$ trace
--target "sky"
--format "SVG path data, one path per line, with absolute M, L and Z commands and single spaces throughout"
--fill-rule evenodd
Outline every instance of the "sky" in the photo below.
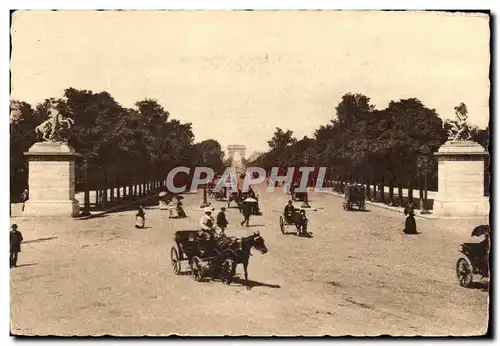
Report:
M 214 138 L 224 147 L 231 144 L 247 145 L 247 157 L 254 151 L 265 151 L 276 126 L 292 130 L 297 138 L 312 136 L 315 129 L 335 118 L 335 108 L 345 92 L 364 93 L 378 109 L 384 109 L 391 100 L 418 97 L 427 107 L 436 109 L 443 119 L 454 118 L 453 108 L 462 101 L 468 106 L 470 122 L 482 128 L 487 126 L 489 119 L 489 19 L 486 15 L 430 12 L 270 11 L 100 11 L 19 11 L 13 17 L 11 66 L 12 80 L 11 99 L 22 100 L 34 105 L 50 97 L 62 97 L 64 89 L 71 87 L 95 92 L 106 91 L 125 107 L 133 107 L 135 102 L 148 98 L 156 99 L 176 119 L 192 123 L 196 141 Z

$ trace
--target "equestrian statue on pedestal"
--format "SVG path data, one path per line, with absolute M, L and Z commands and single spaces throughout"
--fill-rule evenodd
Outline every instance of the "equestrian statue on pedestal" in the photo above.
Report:
M 48 112 L 49 118 L 43 122 L 35 128 L 35 132 L 42 135 L 42 139 L 49 142 L 56 142 L 61 141 L 60 132 L 64 124 L 67 130 L 74 124 L 74 120 L 68 117 L 64 116 L 56 109 L 55 104 L 52 104 Z
M 456 116 L 456 120 L 447 120 L 444 122 L 450 126 L 448 133 L 448 141 L 466 141 L 471 140 L 472 136 L 471 134 L 471 130 L 474 130 L 474 127 L 469 125 L 467 121 L 467 108 L 464 103 L 460 103 L 459 105 L 454 108 Z

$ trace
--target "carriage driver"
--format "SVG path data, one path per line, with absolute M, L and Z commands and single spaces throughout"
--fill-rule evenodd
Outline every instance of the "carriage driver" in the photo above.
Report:
M 294 222 L 293 221 L 293 220 L 296 210 L 295 212 L 295 208 L 293 205 L 293 201 L 291 200 L 289 200 L 287 205 L 285 206 L 284 211 L 285 218 L 288 223 Z
M 199 235 L 201 236 L 205 235 L 207 239 L 215 237 L 216 234 L 215 229 L 215 221 L 213 217 L 212 216 L 212 210 L 210 207 L 206 207 L 205 209 L 204 207 L 204 214 L 201 218 L 200 221 L 200 225 L 201 231 L 200 229 Z

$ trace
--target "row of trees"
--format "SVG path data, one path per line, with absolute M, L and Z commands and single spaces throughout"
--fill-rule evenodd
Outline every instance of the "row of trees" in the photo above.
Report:
M 329 123 L 318 128 L 314 134 L 314 138 L 305 137 L 299 140 L 293 137 L 293 131 L 277 128 L 272 139 L 268 141 L 269 151 L 250 164 L 269 169 L 274 166 L 283 167 L 303 166 L 306 161 L 311 166 L 328 168 L 328 178 L 332 180 L 355 181 L 382 186 L 413 188 L 421 186 L 423 175 L 428 172 L 430 189 L 437 189 L 437 162 L 433 154 L 446 142 L 450 125 L 443 122 L 434 109 L 429 109 L 420 100 L 413 98 L 390 102 L 386 109 L 377 110 L 366 95 L 349 93 L 344 95 L 336 108 L 336 118 Z M 476 127 L 471 127 L 472 139 L 487 149 L 489 144 L 489 128 L 481 130 Z M 467 107 L 462 103 L 454 109 L 463 116 L 467 114 Z
M 86 183 L 86 188 L 92 190 L 100 190 L 108 188 L 138 184 L 144 181 L 162 181 L 172 167 L 181 166 L 193 167 L 203 163 L 220 172 L 223 168 L 223 154 L 220 144 L 214 140 L 206 140 L 195 144 L 191 123 L 183 123 L 173 118 L 157 101 L 148 99 L 137 102 L 134 108 L 124 108 L 107 92 L 94 93 L 90 91 L 70 88 L 64 91 L 64 97 L 60 99 L 48 99 L 34 107 L 25 102 L 19 101 L 11 102 L 11 147 L 10 163 L 11 177 L 11 197 L 16 196 L 27 187 L 28 165 L 24 154 L 38 139 L 34 128 L 47 118 L 51 104 L 55 104 L 60 113 L 75 120 L 74 126 L 62 133 L 68 144 L 83 156 L 77 167 L 77 182 Z

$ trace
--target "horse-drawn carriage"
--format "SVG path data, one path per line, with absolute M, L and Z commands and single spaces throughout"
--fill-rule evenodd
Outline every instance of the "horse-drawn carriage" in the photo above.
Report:
M 218 190 L 214 188 L 211 192 L 211 197 L 217 201 L 222 201 L 226 200 L 227 188 L 223 187 L 219 189 Z
M 297 182 L 290 187 L 290 191 L 291 197 L 293 201 L 305 201 L 306 197 L 306 192 L 298 192 L 297 189 L 299 188 L 299 184 Z
M 489 277 L 489 245 L 490 227 L 487 225 L 483 225 L 476 227 L 472 233 L 472 236 L 480 236 L 484 234 L 485 238 L 481 243 L 465 243 L 461 244 L 461 250 L 458 250 L 461 254 L 458 259 L 456 265 L 456 274 L 460 285 L 467 288 L 471 288 L 474 281 L 474 275 L 480 276 L 483 278 Z
M 257 232 L 248 237 L 240 238 L 228 237 L 224 236 L 217 238 L 211 237 L 207 239 L 204 235 L 200 236 L 200 231 L 196 230 L 175 231 L 174 240 L 176 245 L 171 248 L 171 263 L 175 274 L 180 275 L 182 271 L 182 263 L 187 262 L 189 270 L 197 282 L 209 276 L 215 279 L 219 279 L 224 283 L 230 284 L 235 273 L 237 263 L 243 263 L 245 274 L 245 279 L 248 279 L 247 269 L 250 253 L 252 247 L 264 254 L 268 251 L 263 238 Z
M 171 263 L 175 274 L 180 275 L 182 271 L 182 264 L 187 262 L 188 268 L 196 281 L 202 281 L 205 277 L 210 276 L 214 278 L 220 278 L 223 283 L 230 281 L 229 276 L 231 273 L 232 264 L 231 259 L 216 251 L 216 240 L 212 239 L 207 239 L 199 236 L 199 230 L 184 230 L 175 232 L 174 239 L 176 245 L 171 248 Z
M 356 185 L 346 185 L 344 195 L 343 209 L 348 211 L 353 210 L 353 206 L 356 205 L 360 211 L 365 209 L 366 191 L 364 186 L 354 184 Z
M 240 192 L 236 191 L 232 191 L 228 194 L 227 201 L 227 207 L 230 208 L 232 202 L 236 203 L 237 207 L 240 209 L 242 201 L 242 197 Z
M 286 230 L 286 226 L 292 225 L 296 227 L 296 231 L 297 236 L 308 236 L 309 234 L 307 231 L 308 224 L 308 220 L 306 216 L 306 213 L 304 209 L 294 209 L 293 214 L 289 215 L 285 213 L 279 217 L 280 230 L 282 234 L 287 234 Z

